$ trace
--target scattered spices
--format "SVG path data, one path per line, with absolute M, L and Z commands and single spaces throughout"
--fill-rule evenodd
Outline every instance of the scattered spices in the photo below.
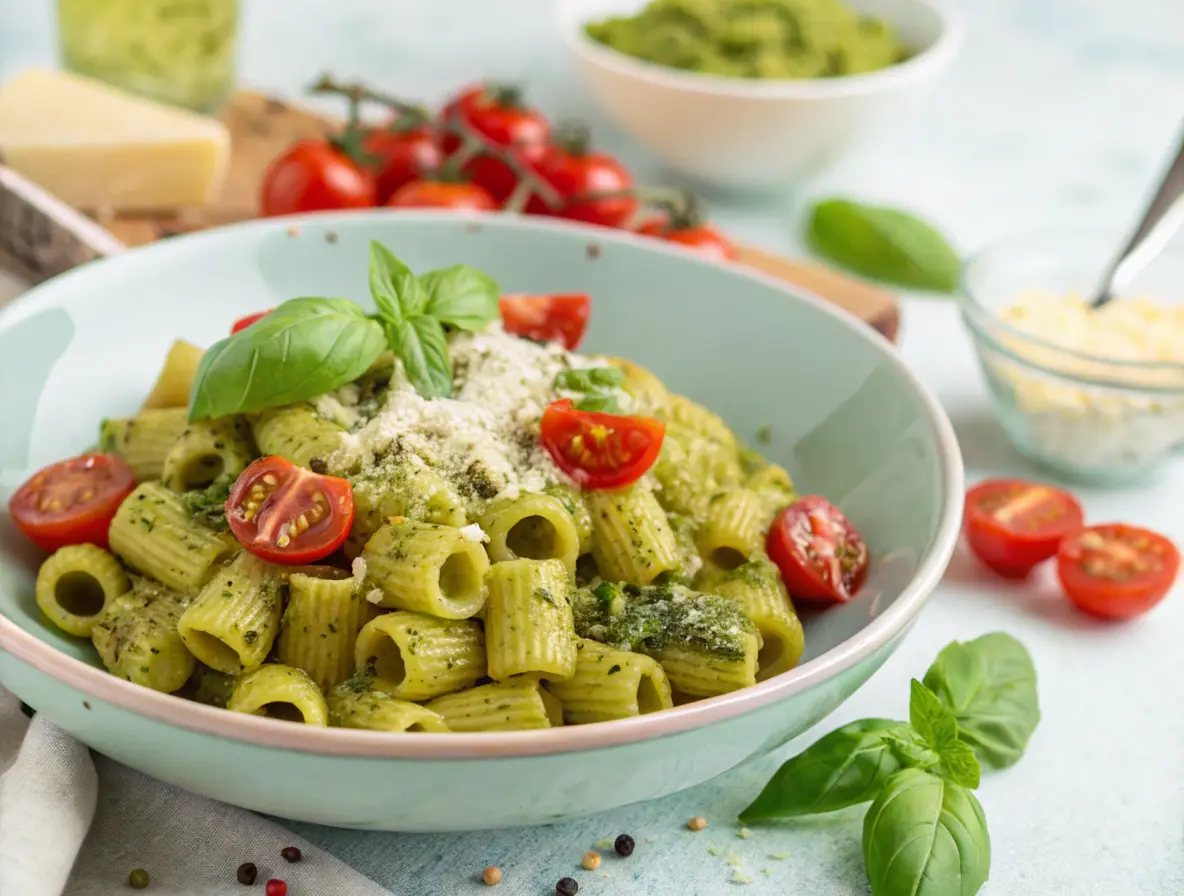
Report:
M 595 846 L 599 849 L 609 849 L 614 848 L 614 841 L 609 839 L 601 839 L 596 842 Z
M 747 839 L 751 837 L 753 833 L 751 830 L 745 827 L 742 827 L 737 831 L 736 836 L 741 839 Z
M 777 852 L 769 855 L 769 858 L 776 861 L 782 861 L 786 860 L 789 856 L 789 854 L 784 852 Z
M 736 853 L 729 850 L 725 855 L 725 861 L 730 867 L 737 868 L 743 865 L 744 861 L 743 857 Z
M 331 244 L 335 244 L 338 240 L 338 234 L 334 231 L 330 230 L 325 233 L 325 238 L 327 242 Z
M 265 896 L 287 896 L 288 889 L 285 881 L 277 879 L 270 879 L 266 882 L 265 889 Z
M 150 883 L 150 877 L 147 871 L 142 868 L 136 868 L 129 873 L 128 880 L 129 886 L 136 889 L 144 889 L 148 887 Z
M 628 857 L 633 854 L 635 847 L 635 842 L 632 836 L 625 834 L 621 834 L 616 839 L 614 843 L 614 848 L 617 854 L 622 857 Z
M 290 237 L 297 237 L 300 232 L 299 226 L 295 225 L 290 225 L 286 230 L 287 235 Z
M 575 896 L 579 889 L 578 883 L 573 879 L 569 877 L 563 877 L 555 884 L 555 891 L 558 896 Z
M 602 860 L 600 854 L 594 851 L 589 851 L 584 854 L 581 864 L 583 868 L 587 870 L 596 870 L 600 865 Z
M 752 878 L 738 870 L 734 870 L 729 881 L 739 884 L 749 884 L 752 882 Z
M 659 836 L 652 834 L 646 835 L 644 839 L 646 843 L 652 843 L 657 841 L 658 837 Z
M 703 816 L 696 816 L 687 821 L 687 827 L 693 831 L 701 831 L 707 827 L 707 819 Z
M 500 867 L 491 865 L 485 868 L 481 875 L 481 879 L 486 885 L 493 886 L 500 884 L 503 877 L 503 873 Z
M 245 885 L 252 885 L 256 882 L 258 874 L 257 866 L 253 863 L 249 862 L 244 862 L 237 868 L 236 877 L 238 882 Z
M 302 857 L 302 852 L 298 847 L 292 846 L 288 846 L 281 850 L 281 855 L 288 863 L 293 863 L 301 861 Z
M 717 856 L 721 855 L 722 850 L 716 846 L 710 846 L 706 849 L 708 853 L 713 856 Z

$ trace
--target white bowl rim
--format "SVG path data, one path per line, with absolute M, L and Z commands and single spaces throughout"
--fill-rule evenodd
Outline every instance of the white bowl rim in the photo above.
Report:
M 795 79 L 747 79 L 681 70 L 634 58 L 593 41 L 583 31 L 584 22 L 572 15 L 573 0 L 559 0 L 555 5 L 555 19 L 564 43 L 575 53 L 622 76 L 638 78 L 668 89 L 752 100 L 818 100 L 865 95 L 891 89 L 932 74 L 950 61 L 962 41 L 963 27 L 960 19 L 948 0 L 908 0 L 935 13 L 941 24 L 940 34 L 930 46 L 904 61 L 873 72 L 829 78 Z
M 531 731 L 460 733 L 398 733 L 302 725 L 214 708 L 135 684 L 60 652 L 0 613 L 0 648 L 54 679 L 96 699 L 159 722 L 247 744 L 323 755 L 416 760 L 481 760 L 562 754 L 614 747 L 681 733 L 730 719 L 802 693 L 861 662 L 907 630 L 942 577 L 957 544 L 961 526 L 964 480 L 962 457 L 953 427 L 936 397 L 883 336 L 849 314 L 804 290 L 795 290 L 774 277 L 724 261 L 703 258 L 643 236 L 570 222 L 487 213 L 380 211 L 367 209 L 255 220 L 184 235 L 86 264 L 29 291 L 0 312 L 0 324 L 37 311 L 45 288 L 88 276 L 89 269 L 134 266 L 142 255 L 186 252 L 191 245 L 221 240 L 231 235 L 306 226 L 345 226 L 357 221 L 374 221 L 377 214 L 409 221 L 460 218 L 524 232 L 560 228 L 596 243 L 632 244 L 694 264 L 723 267 L 808 303 L 875 346 L 918 395 L 929 426 L 936 439 L 945 495 L 936 534 L 913 578 L 889 608 L 853 636 L 813 660 L 755 686 L 663 711 L 623 720 Z

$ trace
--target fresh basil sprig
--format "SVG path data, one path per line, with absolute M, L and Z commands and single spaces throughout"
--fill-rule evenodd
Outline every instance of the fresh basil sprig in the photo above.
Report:
M 598 367 L 594 368 L 572 368 L 561 371 L 555 376 L 554 387 L 585 394 L 574 405 L 578 410 L 616 414 L 620 410 L 615 396 L 599 390 L 620 387 L 624 380 L 624 373 L 616 367 Z
M 452 378 L 445 327 L 477 331 L 498 316 L 498 286 L 491 277 L 462 264 L 417 276 L 384 246 L 371 242 L 369 284 L 378 312 L 372 316 L 348 299 L 302 298 L 286 301 L 249 328 L 215 343 L 204 355 L 192 386 L 189 416 L 193 420 L 260 411 L 272 407 L 308 400 L 359 378 L 388 346 L 401 360 L 410 383 L 426 398 L 451 396 Z
M 911 681 L 909 723 L 874 718 L 853 722 L 829 734 L 781 766 L 753 803 L 739 815 L 745 824 L 819 814 L 872 800 L 864 823 L 863 850 L 872 896 L 973 896 L 987 879 L 990 866 L 990 840 L 983 811 L 973 793 L 982 776 L 976 752 L 994 766 L 1010 765 L 1021 756 L 1039 720 L 1034 668 L 1025 647 L 1006 634 L 993 633 L 965 643 L 954 642 L 943 649 L 922 682 Z

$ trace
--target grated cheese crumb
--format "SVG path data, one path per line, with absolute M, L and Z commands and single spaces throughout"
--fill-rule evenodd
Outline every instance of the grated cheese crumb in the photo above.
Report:
M 719 847 L 711 846 L 707 847 L 707 851 L 710 855 L 715 856 L 720 856 L 722 851 Z
M 351 566 L 351 572 L 354 580 L 359 584 L 364 581 L 367 569 L 367 565 L 366 560 L 359 556 L 352 561 Z
M 602 839 L 595 842 L 595 846 L 600 849 L 613 849 L 616 841 L 609 839 Z
M 749 884 L 752 882 L 752 878 L 738 870 L 732 872 L 732 875 L 730 881 L 737 884 Z
M 382 601 L 384 594 L 381 589 L 376 588 L 370 590 L 366 595 L 366 600 L 371 603 L 377 605 Z
M 770 859 L 778 861 L 783 861 L 789 858 L 789 854 L 784 852 L 777 852 L 769 855 Z
M 744 862 L 743 857 L 733 852 L 729 851 L 725 855 L 725 862 L 732 867 L 740 867 Z
M 736 836 L 741 839 L 746 839 L 750 838 L 754 834 L 751 830 L 745 827 L 742 827 L 737 831 Z
M 467 540 L 476 543 L 487 543 L 490 539 L 487 533 L 486 534 L 479 524 L 474 523 L 465 526 L 459 529 L 460 534 Z

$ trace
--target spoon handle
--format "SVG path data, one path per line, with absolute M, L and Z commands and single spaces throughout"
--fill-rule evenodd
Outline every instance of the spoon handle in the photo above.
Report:
M 1105 273 L 1098 293 L 1092 304 L 1096 309 L 1116 297 L 1162 249 L 1184 222 L 1184 133 L 1180 145 L 1157 190 L 1147 207 L 1142 218 L 1123 249 Z

